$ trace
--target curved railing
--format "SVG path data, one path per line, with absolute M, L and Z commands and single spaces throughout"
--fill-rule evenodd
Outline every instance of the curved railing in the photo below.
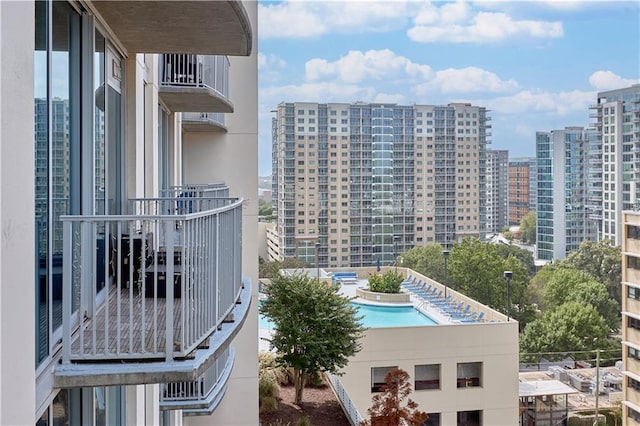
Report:
M 214 90 L 227 99 L 229 98 L 229 60 L 226 56 L 214 55 L 178 54 L 163 54 L 160 59 L 160 86 L 167 86 L 194 87 L 206 87 Z
M 62 216 L 64 231 L 63 289 L 63 363 L 74 361 L 99 361 L 160 359 L 168 361 L 187 357 L 223 323 L 235 305 L 241 290 L 242 200 L 229 198 L 176 197 L 132 200 L 132 215 Z

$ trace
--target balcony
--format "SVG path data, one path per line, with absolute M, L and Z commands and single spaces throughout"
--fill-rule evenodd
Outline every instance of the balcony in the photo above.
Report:
M 159 67 L 159 96 L 170 111 L 174 112 L 229 113 L 233 112 L 233 106 L 229 99 L 229 59 L 224 56 L 212 56 L 188 54 L 168 54 L 161 56 Z
M 203 132 L 222 133 L 226 133 L 228 129 L 225 125 L 225 117 L 223 113 L 194 113 L 188 112 L 182 114 L 182 127 L 185 132 Z
M 250 19 L 244 6 L 241 1 L 223 1 L 213 0 L 184 2 L 176 0 L 158 1 L 148 1 L 129 0 L 125 1 L 92 1 L 89 6 L 104 19 L 114 34 L 130 53 L 194 53 L 216 55 L 248 56 L 252 49 L 252 31 Z
M 241 279 L 242 199 L 193 197 L 181 197 L 131 200 L 130 215 L 92 216 L 63 216 L 64 256 L 63 260 L 62 363 L 55 367 L 54 387 L 104 386 L 187 381 L 195 381 L 213 365 L 240 329 L 246 317 L 251 299 L 249 285 Z
M 209 415 L 214 411 L 226 392 L 228 380 L 234 364 L 235 352 L 234 348 L 229 347 L 225 349 L 207 371 L 194 381 L 170 383 L 163 384 L 160 397 L 160 410 L 174 410 L 181 409 L 184 415 Z
M 209 198 L 229 198 L 229 189 L 227 185 L 221 181 L 217 183 L 201 184 L 186 184 L 177 186 L 173 186 L 167 189 L 161 191 L 162 197 L 167 198 L 200 197 Z

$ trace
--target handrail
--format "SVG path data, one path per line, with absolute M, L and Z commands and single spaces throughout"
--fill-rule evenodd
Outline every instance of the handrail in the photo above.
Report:
M 325 374 L 332 386 L 339 400 L 344 412 L 347 414 L 348 419 L 353 426 L 359 426 L 364 420 L 360 414 L 356 406 L 354 405 L 345 389 L 344 388 L 340 380 L 336 375 L 329 373 L 325 373 Z
M 232 198 L 219 200 L 202 198 L 179 198 L 134 199 L 131 204 L 154 214 L 62 216 L 64 243 L 63 278 L 63 363 L 79 360 L 132 360 L 162 358 L 168 361 L 186 357 L 209 337 L 225 320 L 234 307 L 241 290 L 242 199 Z M 157 209 L 181 203 L 183 209 L 175 209 L 164 214 L 155 214 Z

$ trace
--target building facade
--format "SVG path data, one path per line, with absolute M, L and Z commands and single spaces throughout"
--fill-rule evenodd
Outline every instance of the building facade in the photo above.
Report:
M 509 161 L 508 184 L 509 226 L 515 226 L 520 225 L 522 218 L 530 211 L 535 211 L 535 204 L 534 195 L 537 191 L 535 182 L 536 176 L 536 158 L 514 158 Z
M 487 150 L 486 157 L 486 218 L 487 233 L 495 234 L 501 232 L 508 224 L 509 199 L 508 194 L 508 166 L 509 162 L 507 150 Z
M 315 265 L 316 243 L 320 266 L 368 266 L 378 263 L 390 265 L 399 254 L 414 246 L 434 242 L 447 247 L 459 239 L 472 236 L 484 238 L 486 227 L 486 152 L 490 126 L 486 108 L 465 104 L 451 104 L 447 106 L 344 103 L 323 104 L 298 102 L 279 104 L 273 123 L 273 192 L 277 205 L 277 231 L 281 258 L 297 256 L 311 265 Z
M 582 127 L 566 127 L 565 129 L 548 132 L 536 132 L 537 183 L 538 187 L 537 228 L 537 252 L 539 260 L 551 260 L 564 259 L 569 252 L 577 249 L 582 241 L 597 239 L 597 232 L 593 222 L 589 218 L 589 213 L 587 208 L 588 198 L 589 177 L 587 160 L 589 131 L 585 131 Z
M 624 211 L 622 215 L 622 308 L 622 341 L 623 373 L 625 377 L 623 384 L 623 424 L 634 425 L 640 425 L 640 212 L 634 211 Z
M 592 206 L 593 218 L 599 222 L 600 238 L 611 240 L 616 246 L 621 244 L 622 211 L 636 209 L 640 193 L 640 187 L 637 183 L 640 178 L 638 163 L 640 159 L 640 83 L 629 87 L 598 93 L 596 104 L 591 107 L 593 112 L 590 116 L 596 120 L 592 125 L 595 129 L 594 141 L 591 159 L 593 168 L 592 173 L 601 178 L 601 184 L 594 188 L 589 204 Z
M 430 418 L 427 424 L 442 425 L 517 425 L 519 416 L 518 402 L 518 322 L 477 302 L 449 288 L 448 295 L 456 301 L 462 301 L 472 306 L 474 311 L 482 313 L 483 319 L 476 322 L 452 322 L 446 317 L 436 318 L 437 308 L 431 308 L 430 302 L 413 295 L 411 301 L 433 319 L 434 324 L 419 326 L 399 326 L 389 325 L 367 328 L 361 341 L 361 350 L 349 359 L 348 365 L 341 369 L 341 376 L 332 379 L 344 406 L 356 409 L 348 411 L 353 421 L 368 417 L 366 412 L 372 405 L 372 398 L 380 393 L 386 373 L 396 368 L 402 369 L 408 373 L 412 389 L 410 398 L 418 404 L 419 410 L 427 412 Z M 443 290 L 443 285 L 409 269 L 399 268 L 400 273 L 439 290 Z M 357 272 L 358 276 L 365 277 L 374 272 L 374 268 L 351 269 Z M 376 309 L 384 309 L 377 304 Z
M 257 101 L 256 4 L 239 2 L 123 2 L 27 1 L 0 3 L 0 214 L 3 225 L 13 230 L 4 234 L 0 265 L 0 424 L 137 425 L 257 424 L 257 330 L 255 300 L 257 296 Z M 238 404 L 253 408 L 237 412 Z M 160 25 L 171 18 L 172 26 Z

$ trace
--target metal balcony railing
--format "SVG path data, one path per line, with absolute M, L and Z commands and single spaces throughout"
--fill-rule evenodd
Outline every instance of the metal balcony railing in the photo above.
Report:
M 218 183 L 198 184 L 185 184 L 168 188 L 160 191 L 162 197 L 174 198 L 187 197 L 223 198 L 229 198 L 229 188 L 225 183 L 219 182 Z
M 80 361 L 103 362 L 135 360 L 169 361 L 187 358 L 219 328 L 237 303 L 242 287 L 241 268 L 242 200 L 190 197 L 131 200 L 131 215 L 62 216 L 64 241 L 63 274 L 63 329 L 62 364 Z
M 198 125 L 206 128 L 202 130 L 206 130 L 210 128 L 219 128 L 220 132 L 226 130 L 225 121 L 225 114 L 217 112 L 211 113 L 201 112 L 203 113 L 191 112 L 183 112 L 182 119 L 183 126 L 188 126 L 189 129 L 196 129 Z
M 235 355 L 235 350 L 231 347 L 227 347 L 209 368 L 199 377 L 195 381 L 166 383 L 162 385 L 160 397 L 160 408 L 163 410 L 171 410 L 182 409 L 184 414 L 191 414 L 195 415 L 202 414 L 204 415 L 212 413 L 225 392 L 230 374 L 233 367 Z
M 160 68 L 161 72 L 160 81 L 161 86 L 205 87 L 213 89 L 226 98 L 229 98 L 229 60 L 226 56 L 212 55 L 178 54 L 165 54 L 160 57 Z

